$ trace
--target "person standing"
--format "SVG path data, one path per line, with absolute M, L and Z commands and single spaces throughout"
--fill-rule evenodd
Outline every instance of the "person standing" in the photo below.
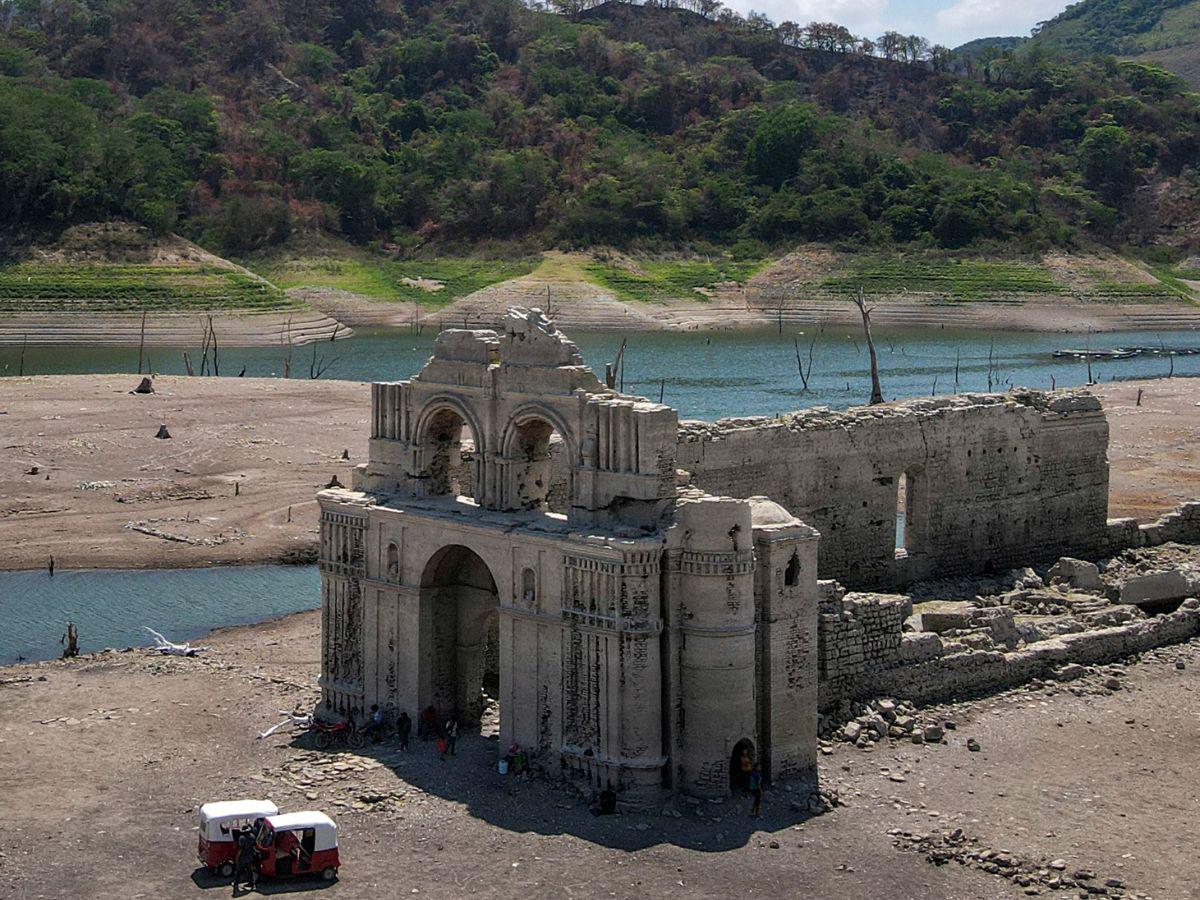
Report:
M 255 886 L 255 881 L 253 867 L 253 861 L 255 853 L 255 839 L 250 828 L 244 828 L 238 837 L 237 844 L 237 853 L 235 861 L 235 871 L 233 883 L 233 895 L 237 897 L 240 885 L 248 885 L 252 891 Z
M 372 743 L 380 743 L 383 737 L 384 719 L 384 714 L 377 704 L 371 706 L 371 713 L 368 728 L 372 738 Z
M 456 755 L 456 744 L 458 736 L 458 723 L 453 717 L 446 721 L 445 733 L 447 748 L 450 755 Z
M 397 722 L 397 731 L 401 750 L 406 751 L 408 750 L 412 726 L 412 720 L 406 711 L 402 711 Z
M 751 813 L 751 817 L 758 817 L 760 813 L 760 809 L 763 791 L 762 788 L 762 776 L 761 767 L 756 763 L 750 773 L 748 781 L 748 789 L 754 801 Z

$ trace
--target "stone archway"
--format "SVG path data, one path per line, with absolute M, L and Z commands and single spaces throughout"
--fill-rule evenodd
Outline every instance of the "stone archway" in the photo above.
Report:
M 571 433 L 551 411 L 535 406 L 519 409 L 511 418 L 504 432 L 501 443 L 504 469 L 503 498 L 505 508 L 517 510 L 568 511 L 573 499 L 573 478 L 577 457 Z
M 479 555 L 463 545 L 451 545 L 441 549 L 430 558 L 422 578 L 422 589 L 429 594 L 431 617 L 427 655 L 423 662 L 429 671 L 430 701 L 443 721 L 453 716 L 464 727 L 478 727 L 489 697 L 498 702 L 500 662 L 499 655 L 498 590 L 491 570 Z

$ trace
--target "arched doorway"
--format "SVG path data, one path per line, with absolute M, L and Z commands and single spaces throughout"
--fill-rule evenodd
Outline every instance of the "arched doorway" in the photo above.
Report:
M 442 720 L 453 717 L 464 727 L 478 727 L 490 707 L 494 726 L 498 721 L 499 670 L 498 590 L 489 568 L 480 556 L 465 546 L 451 545 L 437 552 L 427 563 L 421 586 L 430 591 L 432 617 L 429 650 L 431 702 Z

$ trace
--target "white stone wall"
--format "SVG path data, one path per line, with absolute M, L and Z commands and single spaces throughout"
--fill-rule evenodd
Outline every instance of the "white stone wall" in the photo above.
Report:
M 1012 566 L 1033 559 L 1096 553 L 1107 540 L 1108 426 L 1098 401 L 1084 390 L 1052 393 L 1028 392 L 936 398 L 837 412 L 818 408 L 774 419 L 728 419 L 716 423 L 682 422 L 676 462 L 702 490 L 733 496 L 767 495 L 821 531 L 820 577 L 835 578 L 852 587 L 896 588 L 918 578 Z M 902 472 L 908 478 L 907 553 L 896 556 L 897 481 Z

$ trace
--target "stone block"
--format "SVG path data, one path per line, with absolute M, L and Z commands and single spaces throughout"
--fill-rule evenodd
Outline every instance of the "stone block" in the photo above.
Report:
M 1189 594 L 1189 582 L 1185 574 L 1177 570 L 1169 571 L 1131 577 L 1125 580 L 1120 587 L 1120 603 L 1137 605 L 1184 598 Z
M 1103 591 L 1104 585 L 1100 577 L 1098 566 L 1093 563 L 1068 557 L 1062 557 L 1049 571 L 1048 576 L 1052 582 L 1064 582 L 1077 589 L 1085 591 Z

